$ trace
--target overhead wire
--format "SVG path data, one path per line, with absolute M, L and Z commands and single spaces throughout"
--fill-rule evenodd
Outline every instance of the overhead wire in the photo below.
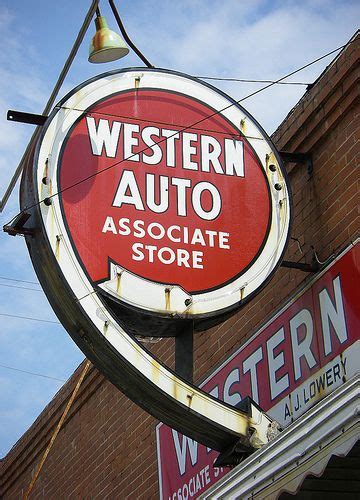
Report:
M 154 145 L 158 145 L 181 132 L 190 129 L 199 124 L 225 111 L 231 107 L 244 101 L 266 90 L 274 85 L 279 83 L 293 75 L 303 70 L 342 49 L 351 43 L 353 43 L 353 41 L 348 42 L 348 43 L 330 51 L 280 78 L 268 84 L 261 88 L 254 91 L 240 99 L 232 102 L 223 108 L 214 112 L 199 120 L 177 131 L 171 136 L 154 143 Z M 22 213 L 35 207 L 44 202 L 44 200 L 50 200 L 54 197 L 87 181 L 94 177 L 103 173 L 134 157 L 135 156 L 151 149 L 154 146 L 147 146 L 146 148 L 116 162 L 72 184 L 61 189 L 49 196 L 23 209 L 20 213 Z M 15 220 L 16 216 L 11 220 Z
M 11 285 L 2 283 L 0 283 L 0 286 L 9 288 L 20 289 L 25 290 L 38 292 L 42 292 L 42 289 L 31 288 L 29 287 L 24 287 L 15 285 Z
M 284 76 L 276 81 L 272 81 L 264 87 L 255 91 L 240 99 L 231 103 L 220 110 L 216 111 L 188 126 L 183 127 L 181 130 L 176 131 L 173 135 L 175 135 L 199 124 L 210 118 L 219 114 L 233 106 L 261 92 L 295 74 L 336 52 L 344 48 L 347 45 L 343 45 L 321 56 Z M 151 149 L 151 147 L 147 147 L 142 150 L 130 156 L 112 164 L 101 170 L 82 179 L 75 183 L 60 190 L 48 197 L 48 199 L 52 198 L 108 170 L 135 156 L 135 155 Z M 27 320 L 44 322 L 56 324 L 60 324 L 59 322 L 16 315 L 0 313 L 1 316 L 9 317 Z M 45 200 L 40 200 L 40 201 L 26 208 L 21 212 L 33 208 L 43 202 Z M 169 138 L 165 138 L 155 143 L 157 145 L 167 140 Z M 22 289 L 26 287 L 18 287 Z
M 184 128 L 184 130 L 189 130 L 214 133 L 233 137 L 245 137 L 246 139 L 250 139 L 265 140 L 261 137 L 253 136 L 246 135 L 240 132 L 234 133 L 235 132 L 217 130 L 204 128 L 198 128 L 194 126 L 165 122 L 158 120 L 154 120 L 147 118 L 139 118 L 131 116 L 122 115 L 105 112 L 101 111 L 96 111 L 92 110 L 87 112 L 88 115 L 100 115 L 105 117 L 127 119 L 144 123 L 144 122 L 149 123 L 160 125 L 175 127 L 180 127 L 182 130 L 176 130 L 176 133 L 182 132 Z M 72 107 L 61 106 L 57 109 L 69 110 L 73 111 L 84 112 L 84 110 Z M 143 150 L 135 154 L 141 153 L 147 149 L 154 147 L 150 146 Z M 154 142 L 154 145 L 160 144 L 163 140 L 158 142 Z
M 14 278 L 2 276 L 0 276 L 1 281 L 2 280 L 6 280 L 15 282 L 19 282 L 23 283 L 36 285 L 40 286 L 40 284 L 38 282 L 30 281 Z
M 4 368 L 6 369 L 24 373 L 36 376 L 54 380 L 63 383 L 67 381 L 65 379 L 61 379 L 51 376 L 26 370 L 21 369 L 6 365 L 0 364 L 0 368 Z
M 190 125 L 184 127 L 180 130 L 176 131 L 174 135 L 194 127 L 208 119 L 221 113 L 234 105 L 244 101 L 266 90 L 272 86 L 277 84 L 300 85 L 312 85 L 304 82 L 282 82 L 287 78 L 301 71 L 327 57 L 344 48 L 347 44 L 335 49 L 291 72 L 279 79 L 275 80 L 249 80 L 236 78 L 216 77 L 198 76 L 197 78 L 205 80 L 231 81 L 235 82 L 252 83 L 266 83 L 265 87 L 258 89 L 242 98 L 231 103 L 227 106 L 201 119 Z M 56 196 L 67 190 L 72 188 L 118 165 L 123 162 L 132 158 L 136 154 L 133 154 L 77 182 L 60 190 L 56 193 L 52 194 L 49 198 Z M 48 323 L 60 325 L 59 321 L 48 320 L 44 319 L 4 313 L 0 313 L 0 316 L 19 319 Z M 9 366 L 0 364 L 0 367 L 11 370 L 58 381 L 63 383 L 65 380 L 43 374 L 33 372 Z M 37 285 L 40 285 L 35 282 L 0 276 L 0 279 Z M 0 285 L 9 287 L 35 291 L 42 291 L 32 288 L 19 287 L 0 283 Z M 40 201 L 24 209 L 23 211 L 33 208 L 45 200 Z M 156 145 L 165 141 L 169 138 L 165 138 L 153 144 Z M 137 154 L 147 151 L 150 147 L 146 147 L 145 149 L 136 153 Z M 174 123 L 172 126 L 176 126 Z
M 0 316 L 12 318 L 28 320 L 40 322 L 42 322 L 54 324 L 61 325 L 61 323 L 57 321 L 49 320 L 38 318 L 30 317 L 19 315 L 4 313 L 0 313 Z
M 304 82 L 279 82 L 275 80 L 269 80 L 243 79 L 231 77 L 221 77 L 199 76 L 193 76 L 196 78 L 204 80 L 223 81 L 235 82 L 246 83 L 270 83 L 282 85 L 290 85 L 307 86 L 312 85 L 312 83 Z

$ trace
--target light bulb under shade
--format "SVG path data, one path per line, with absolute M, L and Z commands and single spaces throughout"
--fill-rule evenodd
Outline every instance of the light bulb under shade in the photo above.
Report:
M 129 53 L 129 49 L 122 38 L 116 33 L 108 28 L 106 20 L 103 16 L 100 16 L 95 19 L 96 31 L 89 48 L 89 62 L 94 63 L 99 63 L 110 62 L 121 58 L 125 56 Z
M 127 47 L 121 48 L 111 47 L 113 48 L 105 48 L 92 52 L 89 56 L 88 61 L 92 63 L 102 63 L 109 62 L 125 57 L 129 53 L 129 49 Z

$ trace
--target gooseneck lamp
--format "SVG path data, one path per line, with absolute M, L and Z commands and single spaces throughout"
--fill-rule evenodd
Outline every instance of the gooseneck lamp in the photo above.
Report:
M 99 8 L 97 8 L 95 21 L 96 31 L 89 48 L 89 62 L 94 63 L 99 63 L 110 62 L 121 58 L 125 56 L 129 53 L 129 49 L 123 39 L 116 33 L 108 28 L 108 25 L 105 17 L 101 16 Z

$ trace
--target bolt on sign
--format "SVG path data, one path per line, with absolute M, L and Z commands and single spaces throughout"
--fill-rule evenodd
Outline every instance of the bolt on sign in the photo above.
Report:
M 27 237 L 30 253 L 40 280 L 62 323 L 86 354 L 118 387 L 153 414 L 171 424 L 163 400 L 165 396 L 174 416 L 178 412 L 184 431 L 195 432 L 195 439 L 210 441 L 219 449 L 219 442 L 242 432 L 237 411 L 187 384 L 153 358 L 129 332 L 145 335 L 171 336 L 180 330 L 184 320 L 192 320 L 203 328 L 216 324 L 237 310 L 266 284 L 279 265 L 287 244 L 291 217 L 290 196 L 285 172 L 275 148 L 263 130 L 245 110 L 229 97 L 213 87 L 189 76 L 164 70 L 133 69 L 111 72 L 91 79 L 70 92 L 55 108 L 43 128 L 43 133 L 23 178 L 21 206 L 31 214 L 38 232 L 34 238 Z M 213 439 L 205 436 L 203 418 L 214 423 Z
M 252 397 L 267 413 L 284 427 L 288 426 L 326 396 L 359 373 L 360 345 L 360 304 L 358 298 L 358 283 L 360 256 L 360 243 L 356 242 L 344 251 L 335 261 L 294 297 L 242 346 L 226 360 L 200 385 L 203 389 L 236 407 L 246 395 Z M 161 499 L 178 500 L 198 497 L 227 472 L 229 468 L 214 468 L 213 464 L 218 454 L 214 451 L 199 444 L 194 440 L 163 424 L 158 424 L 157 431 L 158 469 Z

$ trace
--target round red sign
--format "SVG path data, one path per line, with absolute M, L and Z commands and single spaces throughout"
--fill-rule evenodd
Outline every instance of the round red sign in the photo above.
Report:
M 169 425 L 214 449 L 229 446 L 235 436 L 245 435 L 250 424 L 263 433 L 266 442 L 267 419 L 261 419 L 261 425 L 188 384 L 151 355 L 135 337 L 176 337 L 177 354 L 190 350 L 192 330 L 202 331 L 222 321 L 258 292 L 278 267 L 287 243 L 291 213 L 286 176 L 274 146 L 256 121 L 236 102 L 215 88 L 189 76 L 165 70 L 134 68 L 99 75 L 72 90 L 54 109 L 44 125 L 34 156 L 34 163 L 24 171 L 21 205 L 25 214 L 30 211 L 35 232 L 26 239 L 39 278 L 60 320 L 84 352 L 111 381 L 145 409 Z
M 95 104 L 75 123 L 64 142 L 59 173 L 59 183 L 63 211 L 69 231 L 82 263 L 93 282 L 109 280 L 109 261 L 134 274 L 155 282 L 178 285 L 191 294 L 219 287 L 237 277 L 250 266 L 264 245 L 271 222 L 271 207 L 268 183 L 258 157 L 246 139 L 235 126 L 204 103 L 183 94 L 159 89 L 139 89 L 113 95 Z
M 286 246 L 290 223 L 290 206 L 286 177 L 274 146 L 256 121 L 237 103 L 217 89 L 189 76 L 163 70 L 135 70 L 114 72 L 94 78 L 70 93 L 54 111 L 46 129 L 38 153 L 38 174 L 39 198 L 51 198 L 51 210 L 45 202 L 41 209 L 51 244 L 60 257 L 59 264 L 65 276 L 72 276 L 71 267 L 75 264 L 79 278 L 102 295 L 122 306 L 170 317 L 202 319 L 227 314 L 255 294 L 276 269 Z M 54 220 L 59 228 L 54 236 Z M 60 239 L 67 251 L 60 250 Z

